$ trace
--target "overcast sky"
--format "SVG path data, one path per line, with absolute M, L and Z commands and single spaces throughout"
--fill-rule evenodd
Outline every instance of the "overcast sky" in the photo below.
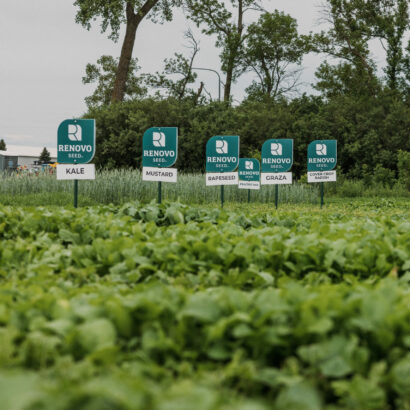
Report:
M 74 0 L 0 0 L 1 7 L 0 16 L 0 138 L 4 138 L 7 144 L 56 147 L 57 126 L 65 119 L 79 117 L 87 110 L 83 99 L 92 93 L 94 86 L 82 84 L 86 64 L 97 60 L 103 54 L 119 57 L 122 37 L 118 43 L 114 43 L 101 33 L 97 21 L 90 31 L 75 23 L 76 10 L 73 4 Z M 134 50 L 134 57 L 138 57 L 143 72 L 162 71 L 164 58 L 173 56 L 174 52 L 185 52 L 183 34 L 187 27 L 191 27 L 200 41 L 200 53 L 195 63 L 195 66 L 219 69 L 219 52 L 214 45 L 214 38 L 201 35 L 192 22 L 187 22 L 182 13 L 177 12 L 173 21 L 162 25 L 144 21 L 138 30 Z M 297 19 L 300 32 L 318 31 L 318 0 L 265 0 L 264 5 L 270 12 L 276 8 L 289 14 Z M 302 81 L 308 84 L 314 82 L 314 72 L 321 59 L 317 56 L 309 55 L 304 58 Z M 215 98 L 217 97 L 217 80 L 215 74 L 200 72 L 200 79 Z M 245 89 L 253 78 L 246 74 L 233 87 L 234 99 L 241 100 Z

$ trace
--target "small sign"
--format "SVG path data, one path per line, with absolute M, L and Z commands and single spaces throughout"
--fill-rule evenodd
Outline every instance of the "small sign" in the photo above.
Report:
M 323 182 L 336 182 L 336 171 L 326 171 L 320 172 L 322 171 L 318 171 L 316 172 L 308 172 L 308 183 Z
M 207 173 L 206 176 L 206 186 L 210 186 L 231 185 L 238 185 L 238 172 L 226 172 L 222 173 Z
M 238 187 L 241 189 L 256 189 L 256 190 L 260 189 L 260 164 L 258 160 L 253 158 L 240 158 L 239 161 L 239 165 L 238 172 L 239 182 Z
M 95 180 L 95 164 L 57 164 L 57 180 Z
M 329 171 L 333 170 L 337 164 L 337 140 L 316 140 L 309 144 L 308 149 L 308 172 Z
M 170 182 L 175 183 L 177 182 L 177 168 L 167 168 L 147 167 L 143 167 L 143 181 L 147 181 Z
M 290 172 L 276 173 L 266 173 L 262 172 L 261 175 L 261 184 L 264 185 L 275 185 L 292 184 L 292 173 Z
M 168 168 L 174 165 L 177 159 L 178 151 L 178 128 L 174 127 L 153 127 L 146 131 L 143 136 L 143 140 L 142 163 L 143 167 Z
M 262 147 L 262 173 L 283 173 L 288 172 L 291 168 L 293 164 L 293 139 L 270 139 L 265 141 Z
M 260 182 L 248 181 L 239 181 L 238 186 L 239 189 L 247 189 L 256 190 L 260 190 Z
M 214 136 L 208 140 L 206 147 L 206 171 L 211 173 L 232 172 L 237 169 L 239 161 L 239 136 Z
M 57 144 L 57 162 L 61 164 L 84 164 L 88 163 L 93 159 L 95 152 L 95 142 L 96 138 L 95 133 L 96 131 L 94 119 L 69 119 L 62 122 L 58 127 Z

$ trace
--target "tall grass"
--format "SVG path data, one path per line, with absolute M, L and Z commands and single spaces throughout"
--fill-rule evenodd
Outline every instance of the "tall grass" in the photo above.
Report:
M 104 170 L 97 173 L 95 181 L 79 181 L 79 197 L 88 204 L 96 203 L 103 204 L 113 203 L 120 204 L 132 200 L 138 200 L 142 202 L 149 202 L 157 198 L 157 182 L 143 182 L 140 170 L 116 170 L 108 171 Z M 13 197 L 25 197 L 36 205 L 43 204 L 42 199 L 46 202 L 52 200 L 53 204 L 59 204 L 69 198 L 73 191 L 73 181 L 57 181 L 55 176 L 42 174 L 36 176 L 11 174 L 2 174 L 0 182 L 0 203 L 11 202 Z M 216 203 L 220 200 L 220 187 L 205 187 L 205 176 L 200 174 L 185 174 L 179 173 L 177 184 L 171 183 L 163 183 L 162 195 L 165 200 L 179 200 L 184 203 L 193 203 L 197 204 Z M 279 186 L 279 201 L 283 203 L 315 203 L 318 199 L 318 187 L 311 185 L 294 183 L 293 185 Z M 263 203 L 274 202 L 275 186 L 262 186 L 260 190 L 251 192 L 251 201 Z M 239 189 L 235 186 L 225 186 L 225 201 L 245 202 L 249 199 L 247 190 Z

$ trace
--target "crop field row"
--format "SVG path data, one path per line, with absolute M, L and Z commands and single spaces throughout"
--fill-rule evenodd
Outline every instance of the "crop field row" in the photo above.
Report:
M 138 200 L 144 202 L 150 202 L 157 197 L 157 183 L 142 181 L 142 174 L 135 170 L 115 170 L 98 172 L 95 180 L 79 182 L 79 193 L 83 205 L 96 204 L 108 204 L 112 203 L 119 204 L 132 200 Z M 4 196 L 9 196 L 11 206 L 16 204 L 15 196 L 42 195 L 49 197 L 40 205 L 68 205 L 72 203 L 73 181 L 65 181 L 57 180 L 55 175 L 40 174 L 36 176 L 11 174 L 13 175 L 3 175 L 2 184 L 0 184 L 0 201 L 4 201 Z M 177 183 L 169 183 L 163 184 L 163 198 L 170 200 L 179 200 L 185 203 L 205 204 L 218 202 L 220 197 L 220 187 L 205 187 L 205 175 L 199 174 L 179 174 Z M 295 184 L 281 187 L 279 194 L 280 201 L 288 203 L 313 203 L 318 201 L 318 187 L 305 184 Z M 247 190 L 239 189 L 235 186 L 225 186 L 226 200 L 234 202 L 246 202 L 248 198 Z M 265 186 L 259 191 L 252 192 L 252 201 L 261 202 L 274 202 L 275 194 L 274 186 Z M 57 202 L 54 197 L 66 194 L 62 202 Z M 26 201 L 20 205 L 25 205 Z
M 310 206 L 294 206 L 285 211 L 271 213 L 264 205 L 252 209 L 244 205 L 225 211 L 216 208 L 187 206 L 179 203 L 153 204 L 129 203 L 120 207 L 112 205 L 71 210 L 52 208 L 2 208 L 0 215 L 0 395 L 4 408 L 20 410 L 122 409 L 183 410 L 343 409 L 410 409 L 410 230 L 408 207 L 386 201 L 381 204 L 336 205 L 321 211 Z

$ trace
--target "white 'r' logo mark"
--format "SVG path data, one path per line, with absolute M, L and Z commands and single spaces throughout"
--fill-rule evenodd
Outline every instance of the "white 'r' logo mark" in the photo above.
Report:
M 217 140 L 216 143 L 216 152 L 219 154 L 227 154 L 228 152 L 228 145 L 227 141 Z
M 327 145 L 325 144 L 316 144 L 316 154 L 319 155 L 327 155 Z
M 161 132 L 153 132 L 153 145 L 156 147 L 165 147 L 165 143 L 166 139 L 165 138 L 165 134 Z
M 283 149 L 282 144 L 278 143 L 271 143 L 271 154 L 274 156 L 281 156 L 283 151 Z
M 70 141 L 74 141 L 81 142 L 82 140 L 82 128 L 80 125 L 76 124 L 69 124 L 68 127 L 68 138 Z

